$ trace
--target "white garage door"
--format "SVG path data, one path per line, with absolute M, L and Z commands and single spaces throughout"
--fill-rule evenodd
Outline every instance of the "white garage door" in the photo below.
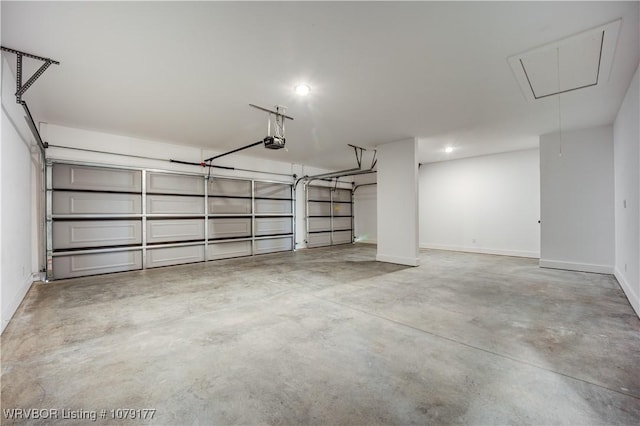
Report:
M 353 243 L 352 194 L 351 190 L 318 186 L 306 186 L 306 200 L 307 248 Z
M 212 177 L 208 182 L 203 176 L 165 172 L 72 164 L 58 162 L 48 165 L 48 197 L 47 209 L 48 253 L 47 274 L 49 279 L 57 279 L 164 266 L 293 250 L 293 199 L 292 184 L 286 183 Z

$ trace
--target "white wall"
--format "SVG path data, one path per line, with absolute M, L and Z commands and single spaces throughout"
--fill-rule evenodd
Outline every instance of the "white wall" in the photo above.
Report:
M 529 257 L 539 257 L 540 238 L 538 221 L 540 216 L 539 195 L 539 149 L 534 149 L 442 162 L 423 164 L 420 168 L 420 247 Z
M 560 138 L 558 133 L 542 135 L 540 139 L 541 197 L 541 255 L 540 266 L 600 273 L 613 273 L 614 257 L 614 183 L 613 160 L 613 126 L 602 126 L 575 131 L 563 132 Z
M 36 200 L 39 192 L 37 186 L 40 167 L 38 149 L 25 121 L 23 110 L 15 101 L 15 79 L 3 55 L 2 66 L 2 120 L 0 152 L 0 258 L 0 304 L 1 328 L 3 332 L 33 282 L 34 274 L 38 273 L 39 267 L 38 263 L 37 236 L 38 223 L 33 220 L 38 217 Z
M 615 275 L 636 312 L 640 317 L 640 172 L 640 140 L 639 73 L 637 69 L 615 121 L 613 129 L 615 181 Z
M 377 181 L 377 260 L 387 262 L 415 266 L 419 265 L 418 234 L 418 180 L 417 141 L 413 138 L 378 146 Z

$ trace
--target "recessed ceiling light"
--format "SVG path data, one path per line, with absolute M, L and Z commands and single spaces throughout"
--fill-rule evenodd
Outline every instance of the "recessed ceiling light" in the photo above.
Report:
M 294 89 L 297 94 L 303 96 L 309 94 L 311 90 L 310 86 L 306 84 L 297 84 Z
M 453 151 L 453 147 L 449 146 L 445 148 L 445 152 L 448 153 L 454 152 Z

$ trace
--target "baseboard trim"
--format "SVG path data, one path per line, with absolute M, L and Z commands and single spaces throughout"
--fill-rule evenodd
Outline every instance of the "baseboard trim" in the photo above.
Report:
M 376 261 L 403 265 L 412 266 L 419 266 L 419 257 L 412 258 L 408 257 L 402 257 L 392 256 L 381 254 L 376 254 Z
M 636 314 L 640 319 L 640 295 L 635 292 L 624 276 L 618 268 L 614 268 L 614 276 L 618 282 L 629 302 Z
M 605 265 L 582 263 L 564 261 L 560 261 L 544 259 L 540 259 L 539 266 L 543 268 L 557 269 L 604 274 L 612 274 L 614 273 L 612 265 Z
M 33 280 L 33 276 L 29 275 L 20 287 L 18 292 L 14 298 L 7 305 L 2 307 L 2 311 L 1 326 L 0 334 L 2 334 L 10 322 L 13 316 L 19 307 L 34 281 Z
M 539 259 L 539 253 L 527 251 L 509 250 L 473 247 L 440 245 L 427 243 L 420 243 L 420 248 L 452 251 L 461 252 L 497 255 L 517 257 L 532 258 Z
M 353 242 L 358 243 L 370 244 L 374 245 L 378 243 L 377 242 L 376 240 L 359 240 L 357 239 Z

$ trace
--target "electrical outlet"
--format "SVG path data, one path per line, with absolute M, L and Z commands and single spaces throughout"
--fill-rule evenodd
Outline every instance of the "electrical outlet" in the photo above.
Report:
M 625 262 L 624 267 L 625 272 L 627 272 L 627 265 Z
M 626 210 L 627 206 L 627 202 L 626 199 L 624 200 L 623 201 L 623 206 Z

